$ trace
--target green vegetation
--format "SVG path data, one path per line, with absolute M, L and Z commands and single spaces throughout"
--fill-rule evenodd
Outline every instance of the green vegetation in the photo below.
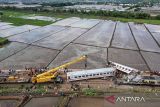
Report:
M 83 89 L 82 92 L 85 94 L 83 95 L 89 96 L 93 96 L 97 95 L 96 90 L 92 88 L 85 88 L 87 89 Z
M 153 20 L 143 19 L 134 19 L 120 18 L 110 18 L 108 19 L 117 21 L 126 22 L 131 22 L 140 23 L 138 24 L 146 23 L 151 24 L 160 25 L 160 20 L 155 20 L 151 19 Z
M 0 16 L 4 15 L 3 14 L 3 12 L 0 12 Z
M 15 94 L 19 94 L 17 93 L 26 94 L 27 93 L 28 94 L 32 94 L 37 95 L 46 94 L 47 92 L 46 88 L 44 88 L 46 87 L 42 85 L 40 86 L 36 86 L 32 88 L 27 86 L 22 85 L 20 86 L 15 87 L 3 86 L 5 87 L 0 86 L 0 95 L 12 94 L 10 93 Z
M 0 18 L 1 21 L 13 23 L 13 25 L 18 26 L 27 24 L 32 25 L 43 26 L 48 25 L 54 22 L 48 21 L 37 20 L 25 19 L 19 17 L 22 16 L 29 15 L 27 16 L 32 15 L 34 14 L 32 12 L 32 14 L 26 11 L 27 12 L 23 12 L 9 11 L 3 11 L 3 14 L 1 11 L 2 14 Z
M 0 37 L 0 46 L 1 46 L 9 42 L 7 38 L 4 38 Z
M 0 18 L 1 21 L 13 23 L 13 25 L 18 26 L 27 24 L 32 25 L 43 26 L 48 25 L 54 22 L 46 21 L 36 20 L 26 19 L 13 17 L 3 16 Z
M 46 90 L 41 88 L 39 89 L 37 89 L 29 92 L 29 93 L 34 94 L 39 94 L 37 95 L 41 94 L 45 94 L 46 92 Z
M 27 24 L 43 26 L 46 25 L 53 23 L 53 22 L 46 21 L 32 20 L 19 18 L 19 16 L 30 16 L 35 15 L 48 16 L 58 18 L 78 17 L 83 18 L 101 19 L 112 20 L 116 21 L 129 22 L 141 23 L 156 24 L 160 24 L 160 16 L 153 17 L 146 13 L 134 12 L 127 12 L 109 11 L 101 11 L 103 10 L 97 11 L 93 11 L 87 12 L 83 10 L 79 11 L 75 9 L 64 10 L 61 8 L 56 8 L 53 10 L 44 10 L 46 9 L 36 10 L 30 9 L 26 11 L 25 9 L 13 9 L 7 8 L 6 10 L 2 9 L 4 14 L 2 16 L 0 19 L 1 20 L 6 22 L 10 22 L 15 24 L 16 25 L 22 25 Z

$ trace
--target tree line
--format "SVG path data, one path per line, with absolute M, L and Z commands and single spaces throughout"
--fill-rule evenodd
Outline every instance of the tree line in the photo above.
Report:
M 44 12 L 59 13 L 64 13 L 75 14 L 79 14 L 92 15 L 99 16 L 114 17 L 128 18 L 133 19 L 156 19 L 160 20 L 160 15 L 155 16 L 151 16 L 150 14 L 142 12 L 137 12 L 123 11 L 119 11 L 113 10 L 115 11 L 98 10 L 89 10 L 89 11 L 81 9 L 73 9 L 57 8 L 52 9 L 54 10 L 49 10 L 42 7 L 36 8 L 31 8 L 33 7 L 28 8 L 24 8 L 8 7 L 0 7 L 0 9 L 9 10 L 16 10 L 20 11 L 20 10 L 24 11 L 28 10 L 26 11 L 37 12 Z M 1 14 L 3 14 L 2 12 Z

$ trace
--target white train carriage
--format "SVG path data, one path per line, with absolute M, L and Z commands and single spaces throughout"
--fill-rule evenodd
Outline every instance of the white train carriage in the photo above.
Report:
M 85 70 L 81 71 L 69 72 L 67 74 L 67 80 L 70 81 L 74 81 L 87 79 L 96 78 L 100 78 L 105 77 L 114 76 L 116 69 L 112 67 L 108 68 L 103 68 L 99 69 Z
M 111 65 L 112 63 L 116 69 L 121 71 L 127 74 L 133 73 L 137 73 L 140 72 L 140 71 L 134 68 L 129 67 L 121 64 L 109 61 Z

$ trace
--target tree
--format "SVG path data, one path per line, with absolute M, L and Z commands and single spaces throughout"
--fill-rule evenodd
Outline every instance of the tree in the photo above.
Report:
M 3 12 L 0 12 L 0 16 L 4 15 L 3 14 Z
M 160 15 L 157 15 L 155 18 L 159 20 L 160 20 Z

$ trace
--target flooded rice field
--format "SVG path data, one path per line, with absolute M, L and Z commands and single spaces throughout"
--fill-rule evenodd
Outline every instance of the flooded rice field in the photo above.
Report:
M 71 17 L 73 18 L 69 18 L 62 20 L 61 20 L 55 23 L 52 24 L 54 25 L 65 26 L 69 26 L 69 25 L 79 21 L 82 19 L 75 17 Z
M 16 26 L 10 25 L 3 25 L 5 26 L 0 26 L 0 31 L 3 30 L 15 27 Z
M 80 97 L 82 98 L 76 98 L 72 99 L 68 106 L 69 107 L 105 107 L 104 104 L 104 98 L 86 98 Z
M 151 35 L 147 30 L 144 25 L 140 24 L 129 23 L 130 26 L 134 36 L 137 42 L 140 49 L 140 50 L 149 51 L 156 52 L 160 52 L 160 48 Z
M 3 30 L 0 32 L 0 37 L 7 37 L 18 34 L 28 31 L 29 32 L 31 30 L 38 28 L 38 26 L 28 25 L 24 25 L 22 26 L 14 27 L 9 29 Z
M 68 26 L 75 27 L 84 28 L 88 28 L 88 29 L 93 27 L 100 22 L 100 20 L 94 19 L 82 19 L 79 21 L 71 24 Z
M 129 23 L 124 23 L 118 22 L 116 27 L 112 42 L 111 46 L 113 47 L 124 48 L 125 49 L 138 50 L 137 44 L 136 43 L 133 37 L 129 27 L 128 24 Z
M 41 39 L 50 35 L 61 30 L 66 29 L 63 27 L 57 26 L 53 26 L 49 25 L 49 26 L 42 27 L 29 32 L 27 32 L 13 36 L 9 37 L 10 42 L 11 41 L 14 41 L 26 43 L 30 44 L 31 43 Z
M 19 18 L 27 19 L 36 20 L 49 21 L 55 22 L 56 21 L 60 20 L 60 18 L 51 17 L 45 16 L 38 16 L 32 15 L 30 16 L 22 16 Z
M 76 58 L 83 55 L 88 55 L 87 62 L 87 68 L 98 68 L 105 67 L 106 65 L 107 53 L 107 49 L 105 48 L 103 48 L 88 46 L 76 44 L 71 44 L 65 48 L 56 58 L 49 66 L 50 68 L 63 64 Z M 85 61 L 80 61 L 82 62 L 79 62 L 70 66 L 69 68 L 73 68 L 80 69 L 80 68 L 84 69 L 85 67 Z
M 160 47 L 160 26 L 159 25 L 155 25 L 145 24 L 146 28 L 150 31 L 156 41 L 157 41 L 159 45 Z
M 103 96 L 99 97 L 79 97 L 71 99 L 70 103 L 69 101 L 68 107 L 151 107 L 151 106 L 155 107 L 159 107 L 160 102 L 159 102 L 160 100 L 159 99 L 160 97 L 154 94 L 148 93 L 105 93 Z M 120 98 L 124 97 L 122 98 L 129 97 L 139 97 L 141 100 L 143 97 L 143 100 L 137 102 L 132 100 L 133 101 L 129 100 L 124 101 L 122 100 L 117 100 Z M 107 100 L 108 97 L 112 97 L 114 99 Z
M 141 52 L 148 65 L 152 71 L 159 71 L 160 69 L 160 53 L 144 52 Z
M 38 68 L 47 66 L 55 57 L 58 53 L 58 51 L 57 50 L 53 50 L 40 47 L 32 46 L 30 46 L 25 49 L 19 52 L 4 60 L 0 62 L 0 68 L 7 69 L 21 69 L 27 67 L 38 67 Z
M 108 60 L 111 61 L 119 63 L 125 65 L 141 70 L 148 70 L 148 68 L 146 64 L 145 63 L 145 62 L 140 54 L 140 52 L 131 50 L 117 49 L 113 48 L 109 48 L 108 51 Z
M 18 105 L 18 101 L 16 100 L 0 100 L 0 107 L 17 107 Z
M 0 27 L 11 24 L 11 23 L 4 22 L 0 22 Z
M 41 46 L 54 49 L 61 50 L 68 44 L 75 39 L 88 30 L 84 29 L 78 28 L 70 28 L 72 27 L 68 28 L 60 32 L 54 34 L 46 38 L 36 42 L 33 44 L 36 45 Z
M 1 30 L 0 37 L 6 37 L 12 42 L 0 48 L 0 68 L 3 69 L 23 69 L 27 66 L 32 67 L 41 67 L 48 66 L 51 68 L 58 66 L 82 55 L 88 55 L 87 64 L 87 68 L 99 68 L 106 67 L 108 61 L 112 61 L 142 70 L 159 70 L 160 52 L 160 41 L 159 30 L 160 26 L 158 25 L 141 24 L 129 23 L 116 22 L 104 20 L 92 19 L 83 19 L 72 17 L 57 22 L 47 26 L 41 27 L 27 25 L 16 27 L 7 27 L 9 25 L 3 25 L 7 28 L 5 30 Z M 83 61 L 73 65 L 69 67 L 76 68 L 80 69 L 85 67 L 84 61 Z M 0 26 L 0 29 L 4 27 Z
M 22 43 L 10 42 L 12 43 L 10 43 L 6 45 L 1 48 L 0 49 L 0 61 L 1 61 L 6 58 L 12 55 L 13 54 L 14 54 L 23 49 L 26 47 L 27 47 L 27 45 Z
M 28 103 L 23 106 L 25 107 L 56 107 L 57 104 L 59 99 L 58 97 L 43 97 L 41 98 L 32 98 Z
M 88 45 L 96 46 L 105 47 L 109 47 L 112 36 L 114 31 L 115 25 L 117 23 L 110 21 L 103 21 L 90 30 L 77 39 L 76 39 L 75 43 L 78 43 Z

